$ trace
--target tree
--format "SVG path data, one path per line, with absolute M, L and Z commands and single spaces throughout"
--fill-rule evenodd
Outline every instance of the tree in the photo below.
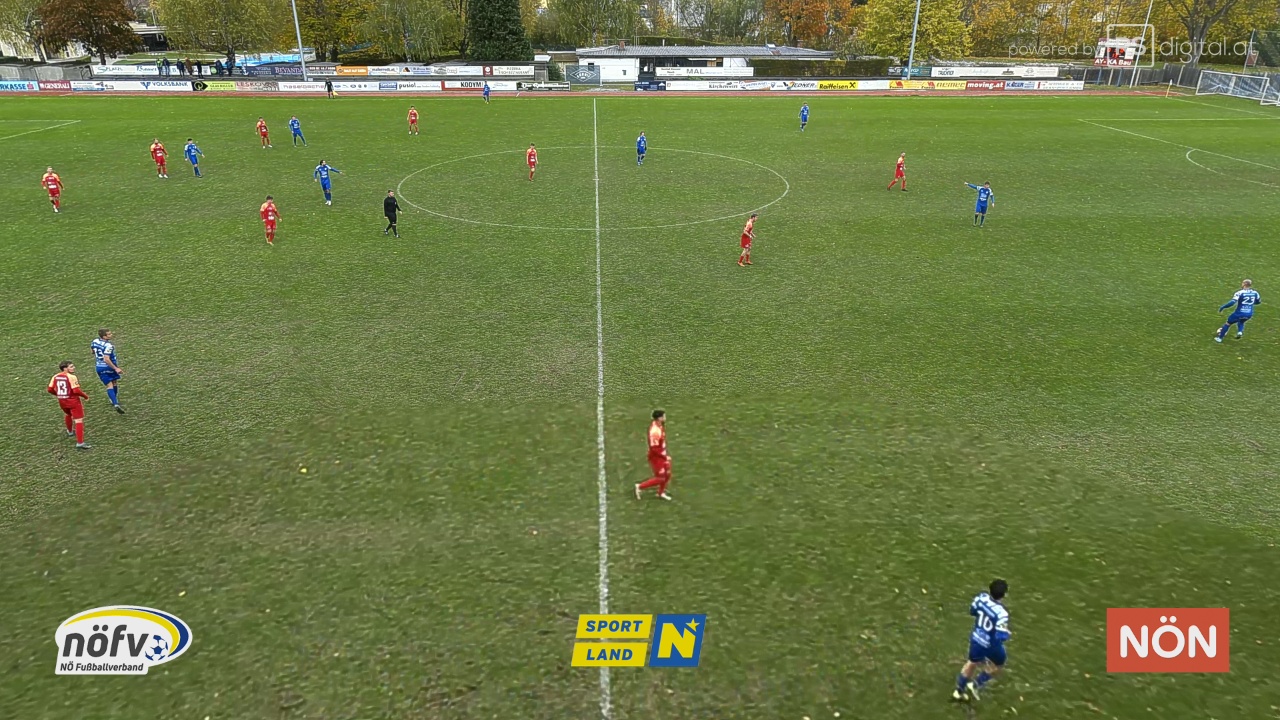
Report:
M 777 29 L 787 45 L 803 45 L 811 47 L 823 43 L 828 35 L 828 19 L 832 11 L 832 4 L 827 0 L 765 0 L 764 7 L 765 17 L 770 26 Z
M 485 61 L 518 60 L 533 60 L 533 54 L 522 20 L 519 0 L 469 0 L 467 10 L 467 55 L 470 59 Z
M 135 18 L 123 0 L 46 0 L 39 8 L 39 15 L 43 22 L 43 41 L 50 46 L 61 46 L 72 43 L 78 43 L 84 46 L 105 65 L 107 56 L 130 52 L 142 48 L 142 41 L 127 24 Z
M 634 0 L 551 0 L 549 8 L 560 35 L 559 41 L 580 45 L 599 45 L 610 39 L 631 37 L 639 31 L 641 24 L 639 4 Z
M 319 58 L 327 57 L 331 62 L 338 62 L 340 49 L 355 44 L 359 30 L 376 7 L 373 0 L 296 0 L 300 27 L 304 43 L 315 48 Z
M 380 54 L 420 62 L 430 61 L 457 47 L 461 40 L 462 30 L 454 11 L 441 0 L 378 0 L 357 33 L 359 37 L 372 43 Z
M 15 43 L 29 46 L 41 62 L 47 61 L 43 40 L 44 31 L 42 19 L 39 12 L 43 0 L 0 0 L 0 39 L 5 39 Z
M 224 54 L 228 62 L 233 62 L 237 53 L 241 53 L 267 49 L 278 41 L 287 43 L 284 47 L 291 47 L 296 41 L 292 39 L 292 23 L 281 0 L 154 0 L 161 21 L 166 27 L 169 38 L 180 48 L 215 50 Z
M 1203 51 L 1211 29 L 1222 20 L 1239 4 L 1241 0 L 1169 0 L 1170 7 L 1187 31 L 1191 53 L 1188 59 L 1189 63 L 1196 64 Z
M 961 57 L 967 54 L 970 46 L 969 30 L 961 18 L 963 8 L 960 0 L 922 0 L 916 46 L 916 58 L 942 57 Z M 874 52 L 906 59 L 909 53 L 916 0 L 872 0 L 868 4 L 863 38 Z

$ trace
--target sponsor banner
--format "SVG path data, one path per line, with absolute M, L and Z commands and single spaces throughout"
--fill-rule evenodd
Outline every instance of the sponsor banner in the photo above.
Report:
M 36 92 L 40 89 L 37 81 L 18 80 L 20 81 L 0 81 L 0 92 Z
M 369 66 L 367 69 L 367 74 L 371 76 L 397 76 L 399 73 L 397 67 L 391 66 Z
M 594 65 L 570 65 L 565 67 L 565 76 L 568 80 L 582 84 L 601 84 L 602 77 L 600 66 Z
M 119 605 L 95 608 L 74 615 L 63 622 L 56 630 L 55 639 L 57 650 L 55 671 L 57 675 L 146 675 L 150 667 L 176 660 L 189 649 L 192 641 L 192 629 L 175 615 L 148 607 Z
M 754 68 L 750 67 L 657 67 L 655 71 L 656 78 L 678 78 L 693 77 L 726 78 L 754 77 Z
M 817 85 L 819 90 L 855 90 L 859 89 L 859 81 L 851 80 L 818 80 Z
M 518 90 L 529 91 L 567 91 L 571 89 L 569 83 L 565 82 L 548 82 L 538 83 L 522 82 L 516 83 Z
M 671 80 L 666 83 L 668 91 L 705 91 L 710 89 L 711 82 L 707 81 L 697 81 Z M 725 82 L 718 82 L 717 84 L 721 85 L 730 84 Z
M 1107 608 L 1107 673 L 1217 673 L 1230 671 L 1230 610 L 1226 608 Z
M 232 81 L 208 80 L 199 80 L 192 83 L 194 91 L 227 92 L 234 92 L 236 89 L 236 83 Z
M 334 68 L 335 75 L 342 76 L 367 76 L 369 73 L 369 68 L 366 66 L 347 66 L 339 65 Z
M 121 64 L 113 65 L 96 65 L 92 66 L 92 75 L 97 76 L 160 76 L 160 70 L 153 63 L 145 65 L 125 65 Z M 176 66 L 173 70 L 176 74 Z
M 888 80 L 861 80 L 856 82 L 858 82 L 857 89 L 861 91 L 871 91 L 888 90 L 890 81 Z
M 234 81 L 236 91 L 241 92 L 277 92 L 280 84 L 276 81 L 256 80 L 254 81 Z
M 1085 89 L 1083 80 L 1078 81 L 1074 80 L 1052 80 L 1050 81 L 1037 81 L 1037 90 L 1063 90 L 1072 91 Z
M 150 81 L 132 81 L 128 82 L 114 81 L 110 81 L 109 84 L 117 86 L 126 84 L 140 86 L 143 91 L 156 92 L 192 92 L 192 81 L 159 80 L 152 80 Z M 113 89 L 119 90 L 124 88 L 117 87 Z
M 443 66 L 445 76 L 483 76 L 483 67 L 477 66 Z
M 261 66 L 252 66 L 243 68 L 247 76 L 290 76 L 301 77 L 303 74 L 301 65 L 263 65 Z
M 919 90 L 962 90 L 966 89 L 966 81 L 962 80 L 897 80 L 893 81 L 889 81 L 890 89 Z
M 970 78 L 993 77 L 1016 78 L 1054 78 L 1058 76 L 1058 68 L 1053 66 L 1009 66 L 1007 67 L 933 67 L 931 73 L 932 78 Z
M 652 81 L 638 81 L 634 83 L 634 89 L 637 91 L 666 91 L 666 82 Z
M 380 83 L 376 81 L 346 81 L 336 80 L 332 82 L 334 90 L 340 92 L 378 92 Z
M 1033 90 L 1037 89 L 1037 81 L 1029 80 L 1006 80 L 1004 86 L 1004 90 Z
M 396 81 L 379 81 L 378 86 L 379 91 L 395 91 L 399 88 Z
M 401 80 L 397 82 L 398 91 L 431 92 L 437 92 L 441 91 L 441 81 L 424 81 L 426 80 L 410 81 Z
M 277 83 L 279 91 L 284 92 L 315 92 L 317 93 L 326 91 L 324 82 L 288 82 L 282 81 Z
M 445 75 L 443 68 L 428 66 L 405 66 L 397 68 L 399 76 L 430 76 Z
M 769 81 L 770 89 L 788 91 L 795 90 L 810 91 L 818 89 L 818 81 Z
M 931 68 L 927 66 L 912 66 L 908 78 L 916 78 L 929 77 L 931 74 Z M 893 66 L 888 69 L 888 75 L 894 77 L 901 77 L 907 69 L 902 66 Z
M 102 92 L 108 89 L 103 81 L 70 81 L 72 92 L 79 92 L 83 91 L 90 92 Z
M 773 90 L 772 83 L 769 81 L 749 81 L 741 83 L 741 88 L 745 90 L 750 90 L 754 91 L 759 90 Z
M 535 75 L 534 66 L 494 66 L 486 69 L 485 75 L 491 75 L 495 77 L 531 77 Z
M 1003 90 L 1005 85 L 1005 80 L 965 80 L 966 90 L 997 91 Z
M 54 80 L 48 81 L 42 80 L 38 82 L 40 91 L 71 91 L 71 82 L 64 80 Z
M 442 88 L 446 91 L 481 91 L 484 84 L 484 80 L 464 80 L 458 81 L 445 81 Z

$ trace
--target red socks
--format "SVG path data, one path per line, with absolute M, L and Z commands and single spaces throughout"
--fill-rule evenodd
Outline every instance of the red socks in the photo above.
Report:
M 84 427 L 83 423 L 74 423 L 74 430 L 77 444 L 80 444 L 84 443 Z
M 64 420 L 67 432 L 71 432 L 73 429 L 73 421 L 70 415 L 64 415 Z

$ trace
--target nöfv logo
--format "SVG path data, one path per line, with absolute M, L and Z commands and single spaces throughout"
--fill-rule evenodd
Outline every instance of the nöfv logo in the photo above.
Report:
M 1228 608 L 1109 608 L 1107 612 L 1107 671 L 1112 673 L 1229 672 L 1230 629 Z

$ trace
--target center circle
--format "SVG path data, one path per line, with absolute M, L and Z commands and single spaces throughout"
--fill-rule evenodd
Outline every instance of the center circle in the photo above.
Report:
M 550 158 L 556 165 L 557 176 L 543 170 L 540 164 L 538 194 L 525 197 L 526 187 L 515 188 L 522 192 L 503 193 L 503 200 L 526 203 L 543 215 L 556 213 L 556 193 L 565 194 L 565 188 L 556 186 L 571 181 L 582 181 L 585 192 L 593 194 L 597 183 L 607 196 L 620 185 L 649 182 L 657 185 L 632 188 L 627 201 L 631 207 L 652 208 L 670 218 L 673 209 L 656 198 L 633 197 L 660 187 L 686 198 L 698 189 L 717 196 L 719 207 L 704 213 L 712 217 L 650 224 L 600 225 L 601 231 L 634 231 L 684 227 L 738 218 L 761 211 L 783 200 L 790 192 L 790 183 L 781 173 L 760 163 L 719 153 L 649 146 L 645 168 L 635 168 L 635 147 L 577 145 L 538 148 L 543 163 Z M 522 148 L 481 153 L 441 161 L 416 170 L 403 178 L 396 187 L 397 194 L 406 205 L 439 218 L 475 225 L 521 230 L 596 231 L 596 225 L 542 224 L 536 222 L 500 222 L 473 216 L 479 206 L 491 212 L 494 202 L 486 203 L 458 189 L 479 183 L 492 190 L 493 182 L 524 181 L 524 158 L 504 158 L 525 152 Z M 418 178 L 438 168 L 488 160 L 465 178 L 458 171 L 438 179 L 449 186 L 437 196 L 464 199 L 464 207 L 450 207 L 447 200 L 430 207 L 407 196 L 403 189 L 408 184 L 412 189 Z M 618 179 L 607 177 L 619 160 L 629 169 L 679 180 L 671 189 L 659 179 L 645 180 L 641 174 Z M 760 176 L 776 187 L 773 192 L 760 193 Z M 688 161 L 683 164 L 694 169 L 665 163 L 673 154 Z M 715 164 L 737 165 L 733 173 L 707 168 Z M 560 151 L 579 153 L 582 168 L 575 170 L 570 155 Z M 741 209 L 733 207 L 733 200 L 723 196 L 745 197 Z M 621 149 L 630 152 L 624 161 L 618 154 Z M 655 155 L 662 158 L 661 164 L 653 162 Z M 541 190 L 548 182 L 553 183 L 547 191 Z M 603 169 L 603 179 L 595 175 Z M 606 202 L 619 202 L 607 197 Z

